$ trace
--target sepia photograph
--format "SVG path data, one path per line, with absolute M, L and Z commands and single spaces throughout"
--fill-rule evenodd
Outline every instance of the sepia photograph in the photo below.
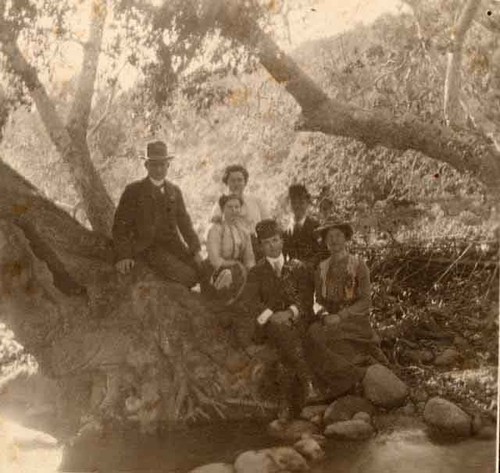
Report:
M 500 182 L 500 0 L 0 0 L 0 473 L 494 473 L 499 470 L 498 399 Z

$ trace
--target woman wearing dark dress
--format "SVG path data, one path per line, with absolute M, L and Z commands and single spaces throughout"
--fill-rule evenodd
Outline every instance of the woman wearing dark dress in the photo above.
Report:
M 308 332 L 312 367 L 322 387 L 333 397 L 339 396 L 352 389 L 357 382 L 361 381 L 367 366 L 376 363 L 388 363 L 378 344 L 378 339 L 371 326 L 369 319 L 369 312 L 371 305 L 371 288 L 369 270 L 363 259 L 347 251 L 347 242 L 352 238 L 353 230 L 350 224 L 328 219 L 317 231 L 325 243 L 330 253 L 330 257 L 318 264 L 315 275 L 315 295 L 319 308 L 316 312 L 318 321 L 311 325 Z

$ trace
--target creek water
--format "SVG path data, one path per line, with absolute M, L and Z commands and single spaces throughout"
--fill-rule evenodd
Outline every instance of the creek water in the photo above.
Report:
M 163 437 L 143 437 L 130 433 L 97 440 L 88 440 L 74 446 L 65 448 L 60 470 L 70 472 L 113 472 L 117 471 L 178 473 L 187 472 L 194 467 L 213 462 L 225 462 L 232 463 L 238 454 L 247 450 L 263 448 L 284 444 L 266 435 L 266 424 L 251 422 L 232 422 L 184 431 L 167 432 Z M 352 442 L 329 440 L 325 449 L 327 458 L 310 469 L 314 473 L 494 473 L 496 466 L 496 442 L 492 440 L 467 439 L 459 442 L 446 444 L 433 442 L 420 427 L 400 427 L 379 434 L 368 441 Z

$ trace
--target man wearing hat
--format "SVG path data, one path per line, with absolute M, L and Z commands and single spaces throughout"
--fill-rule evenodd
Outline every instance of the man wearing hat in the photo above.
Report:
M 326 259 L 329 255 L 326 247 L 317 236 L 315 231 L 319 225 L 318 221 L 309 215 L 309 210 L 311 202 L 311 197 L 306 187 L 302 184 L 292 184 L 289 188 L 288 192 L 290 205 L 293 213 L 293 222 L 284 234 L 284 254 L 287 259 L 297 259 L 315 267 L 322 259 Z
M 283 253 L 283 241 L 281 231 L 276 222 L 270 218 L 259 222 L 256 226 L 256 233 L 264 255 L 250 271 L 245 289 L 237 306 L 244 314 L 244 323 L 249 323 L 253 330 L 253 340 L 257 342 L 265 342 L 277 350 L 280 356 L 280 361 L 287 373 L 286 383 L 282 385 L 282 397 L 285 398 L 286 405 L 280 416 L 284 421 L 299 416 L 306 398 L 314 395 L 311 375 L 303 353 L 302 338 L 313 314 L 311 304 L 304 289 L 310 281 L 304 264 L 297 260 L 285 261 Z
M 201 262 L 199 238 L 193 228 L 191 219 L 186 209 L 181 191 L 178 187 L 166 179 L 167 172 L 173 156 L 169 155 L 166 144 L 161 141 L 147 143 L 145 164 L 148 174 L 146 178 L 129 184 L 120 199 L 115 215 L 113 229 L 113 237 L 118 271 L 125 274 L 131 270 L 138 259 L 145 261 L 152 269 L 165 279 L 176 281 L 188 287 L 192 287 L 198 282 L 199 269 Z

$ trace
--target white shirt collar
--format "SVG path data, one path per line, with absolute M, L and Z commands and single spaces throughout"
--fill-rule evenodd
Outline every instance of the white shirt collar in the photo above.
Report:
M 274 269 L 276 262 L 277 264 L 278 262 L 280 270 L 283 267 L 284 263 L 284 256 L 282 252 L 279 257 L 276 258 L 266 257 L 267 260 L 271 265 Z
M 149 177 L 150 181 L 156 186 L 159 187 L 164 185 L 165 184 L 165 180 L 156 180 L 151 177 Z

